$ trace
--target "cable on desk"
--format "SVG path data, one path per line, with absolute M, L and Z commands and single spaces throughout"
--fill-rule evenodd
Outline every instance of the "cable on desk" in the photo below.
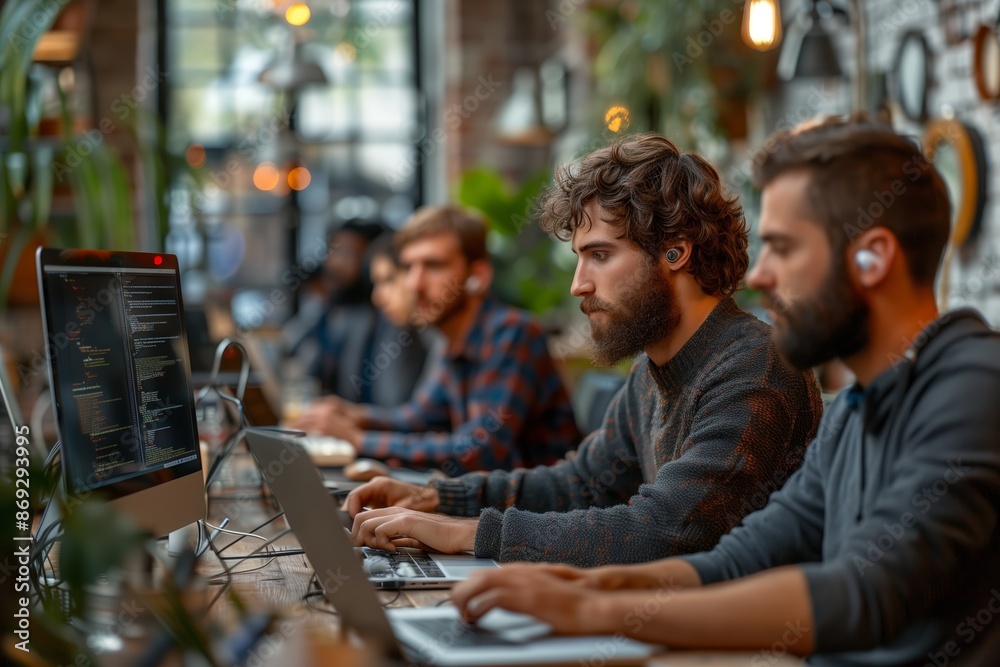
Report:
M 220 526 L 216 526 L 204 520 L 205 525 L 213 530 L 228 534 L 240 536 L 240 539 L 247 537 L 253 537 L 267 542 L 268 538 L 255 534 L 255 532 L 246 532 L 229 529 L 225 527 L 225 523 Z M 237 540 L 219 550 L 220 552 L 240 540 Z
M 314 592 L 308 593 L 303 596 L 303 600 L 305 604 L 310 610 L 324 613 L 339 617 L 339 613 L 335 610 L 331 609 L 326 609 L 311 603 L 310 600 L 314 597 L 322 595 L 322 591 L 316 591 Z
M 334 610 L 324 609 L 316 606 L 310 603 L 311 598 L 321 597 L 325 602 L 324 592 L 320 586 L 317 575 L 314 573 L 309 582 L 308 588 L 311 589 L 315 588 L 315 590 L 309 590 L 303 595 L 302 599 L 310 609 L 327 613 L 332 615 L 339 616 L 339 613 Z M 381 604 L 382 608 L 386 608 L 398 601 L 404 589 L 400 588 L 395 590 L 396 594 L 391 600 Z
M 56 573 L 57 571 L 51 559 L 51 547 L 62 538 L 57 530 L 62 524 L 62 520 L 56 520 L 48 526 L 41 534 L 36 536 L 30 559 L 29 576 L 31 580 L 34 595 L 42 602 L 53 602 L 55 596 L 61 595 L 59 585 L 62 581 L 53 576 L 52 581 L 47 581 L 46 562 L 48 566 L 48 572 Z M 66 614 L 69 606 L 61 600 L 55 600 L 59 605 L 60 613 Z
M 241 535 L 239 538 L 219 549 L 220 553 L 226 550 L 243 539 L 245 537 L 256 537 L 259 539 L 268 539 L 256 534 L 257 532 L 277 519 L 285 515 L 281 512 L 268 519 L 263 523 L 255 527 L 246 533 L 233 533 Z
M 261 565 L 248 569 L 237 571 L 233 568 L 239 567 L 239 563 L 231 567 L 225 562 L 232 559 L 221 555 L 221 550 L 215 547 L 214 540 L 210 540 L 208 545 L 223 567 L 222 571 L 213 575 L 206 575 L 206 581 L 211 584 L 218 583 L 218 579 L 224 576 L 226 580 L 222 590 L 224 591 L 231 583 L 233 576 L 255 572 L 264 569 L 274 561 L 275 557 L 270 550 L 266 551 L 268 560 Z M 239 557 L 241 562 L 256 553 L 262 547 L 266 549 L 269 545 L 269 539 L 256 534 L 233 530 L 204 521 L 205 526 L 221 533 L 237 535 L 241 538 L 246 537 L 252 537 L 264 541 L 263 545 L 246 556 Z M 208 604 L 210 608 L 222 592 Z
M 391 605 L 395 603 L 400 597 L 403 590 L 404 589 L 400 588 L 396 590 L 396 595 L 392 599 L 385 603 L 381 605 L 383 608 L 387 608 Z

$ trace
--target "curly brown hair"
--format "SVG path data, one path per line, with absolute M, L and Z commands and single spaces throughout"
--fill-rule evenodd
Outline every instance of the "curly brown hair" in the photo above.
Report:
M 469 263 L 488 258 L 487 245 L 487 226 L 483 218 L 477 214 L 459 207 L 450 205 L 438 205 L 436 206 L 425 206 L 417 210 L 394 235 L 394 242 L 397 250 L 401 250 L 406 246 L 418 240 L 442 234 L 454 234 L 458 239 L 462 253 Z
M 554 183 L 541 199 L 540 226 L 551 236 L 567 242 L 579 226 L 592 224 L 585 209 L 593 200 L 611 217 L 606 222 L 622 227 L 624 237 L 654 257 L 661 255 L 672 241 L 685 240 L 692 244 L 692 253 L 687 268 L 703 291 L 709 295 L 730 296 L 735 292 L 748 267 L 748 229 L 739 197 L 726 192 L 716 169 L 700 155 L 680 151 L 671 140 L 655 132 L 620 138 L 609 146 L 593 151 L 575 163 L 557 169 Z

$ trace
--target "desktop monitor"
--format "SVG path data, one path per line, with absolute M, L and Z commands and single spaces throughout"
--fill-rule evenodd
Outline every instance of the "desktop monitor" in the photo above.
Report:
M 206 505 L 177 259 L 167 254 L 41 248 L 36 254 L 50 381 L 61 445 L 61 459 L 65 491 L 70 498 L 99 494 L 156 536 L 162 536 L 205 517 Z

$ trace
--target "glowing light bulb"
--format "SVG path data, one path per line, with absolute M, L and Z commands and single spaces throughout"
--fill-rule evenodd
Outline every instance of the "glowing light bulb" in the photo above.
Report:
M 752 48 L 763 51 L 773 48 L 780 42 L 781 32 L 781 26 L 780 11 L 777 0 L 747 0 L 744 12 L 742 28 L 742 36 L 745 43 Z

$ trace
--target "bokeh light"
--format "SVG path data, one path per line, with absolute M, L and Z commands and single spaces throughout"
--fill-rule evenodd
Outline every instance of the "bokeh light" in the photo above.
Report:
M 629 111 L 626 107 L 620 106 L 612 106 L 607 111 L 605 115 L 605 121 L 607 128 L 613 132 L 618 132 L 628 127 L 630 122 Z
M 297 167 L 290 170 L 287 179 L 288 184 L 291 189 L 298 191 L 304 190 L 311 183 L 311 175 L 308 169 L 304 167 Z
M 204 148 L 201 144 L 195 143 L 188 147 L 185 154 L 185 158 L 188 165 L 194 168 L 198 168 L 205 164 L 206 160 L 206 152 Z
M 274 164 L 269 162 L 263 162 L 254 170 L 253 181 L 255 186 L 262 191 L 271 191 L 278 185 L 280 178 L 280 172 Z
M 285 17 L 287 22 L 294 26 L 301 26 L 306 24 L 311 18 L 311 11 L 307 5 L 303 3 L 297 3 L 292 5 L 286 10 Z

